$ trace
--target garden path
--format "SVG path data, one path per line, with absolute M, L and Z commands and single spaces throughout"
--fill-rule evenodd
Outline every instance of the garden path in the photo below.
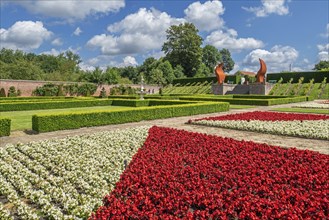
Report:
M 287 148 L 294 147 L 298 149 L 307 149 L 329 155 L 329 141 L 308 139 L 267 134 L 258 133 L 254 132 L 242 131 L 220 128 L 208 127 L 188 124 L 184 124 L 190 119 L 195 119 L 205 117 L 252 111 L 258 110 L 267 111 L 272 108 L 283 107 L 289 107 L 296 104 L 287 104 L 285 105 L 271 106 L 267 107 L 263 106 L 257 107 L 250 109 L 233 109 L 228 112 L 224 112 L 207 114 L 163 119 L 122 124 L 94 127 L 83 128 L 72 130 L 67 130 L 59 131 L 37 134 L 33 134 L 33 132 L 15 131 L 8 137 L 0 137 L 0 147 L 10 144 L 23 143 L 48 139 L 59 138 L 63 138 L 67 136 L 86 134 L 97 132 L 113 130 L 139 126 L 151 126 L 155 125 L 159 126 L 176 128 L 196 132 L 232 138 L 239 140 L 252 141 L 259 143 L 266 143 L 270 145 L 280 146 Z

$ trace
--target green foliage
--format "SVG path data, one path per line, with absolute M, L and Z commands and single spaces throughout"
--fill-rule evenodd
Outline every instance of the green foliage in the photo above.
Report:
M 97 88 L 98 87 L 94 84 L 88 83 L 87 83 L 80 85 L 78 88 L 78 95 L 87 96 L 87 97 L 92 95 L 96 92 Z
M 199 67 L 197 71 L 197 72 L 194 77 L 197 78 L 206 77 L 212 75 L 212 72 L 203 62 Z
M 129 86 L 120 85 L 115 87 L 114 87 L 110 89 L 110 93 L 111 97 L 113 95 L 129 95 L 136 94 L 136 89 L 133 88 Z
M 78 94 L 78 89 L 79 85 L 77 83 L 75 84 L 67 84 L 63 86 L 63 87 L 65 94 L 69 94 L 70 96 L 74 96 Z
M 285 104 L 297 102 L 303 102 L 308 100 L 309 99 L 305 96 L 292 97 L 278 98 L 266 99 L 264 98 L 262 99 L 250 97 L 249 99 L 248 96 L 247 96 L 243 98 L 236 98 L 232 97 L 232 98 L 221 97 L 217 98 L 216 96 L 214 97 L 190 96 L 183 96 L 178 98 L 181 100 L 206 101 L 210 101 L 229 102 L 230 104 L 241 105 L 249 105 L 264 106 L 268 106 L 281 104 Z
M 329 61 L 327 61 L 321 60 L 319 63 L 315 64 L 315 65 L 313 69 L 314 70 L 325 70 L 329 71 Z
M 122 78 L 127 78 L 134 83 L 139 83 L 138 80 L 138 69 L 135 67 L 131 66 L 127 66 L 127 67 L 120 68 L 120 74 Z
M 133 99 L 135 100 L 129 99 L 113 99 L 112 101 L 112 105 L 115 106 L 122 106 L 137 107 L 148 106 L 149 104 L 149 100 L 141 100 Z
M 11 120 L 7 118 L 0 118 L 0 137 L 7 136 L 11 135 L 10 134 L 11 124 Z
M 57 96 L 57 95 L 59 91 L 59 86 L 52 83 L 48 83 L 40 87 L 38 87 L 33 91 L 33 95 L 38 96 Z
M 8 92 L 8 97 L 16 97 L 17 95 L 16 88 L 14 86 L 10 86 Z
M 165 84 L 171 84 L 175 77 L 173 68 L 172 67 L 172 66 L 169 61 L 165 61 L 161 63 L 160 63 L 157 68 L 158 69 L 162 71 L 164 80 L 165 80 Z
M 184 71 L 183 67 L 181 65 L 177 65 L 174 69 L 174 72 L 175 78 L 185 78 Z
M 121 77 L 119 73 L 119 69 L 117 68 L 112 67 L 114 68 L 112 68 L 108 67 L 105 72 L 104 75 L 104 82 L 105 82 L 110 85 L 117 84 L 118 84 Z
M 267 76 L 267 81 L 272 80 L 277 80 L 277 81 L 281 78 L 283 79 L 282 83 L 284 83 L 288 82 L 292 77 L 293 79 L 292 83 L 297 83 L 300 78 L 303 77 L 304 77 L 304 82 L 306 82 L 306 83 L 313 79 L 314 79 L 314 83 L 321 83 L 325 77 L 328 77 L 329 73 L 329 71 L 315 71 L 311 72 L 293 72 L 273 73 L 268 73 Z
M 150 74 L 150 81 L 148 81 L 152 84 L 156 84 L 160 86 L 163 85 L 167 84 L 166 83 L 166 78 L 165 80 L 164 75 L 162 71 L 163 70 L 157 69 L 153 69 Z
M 25 53 L 21 51 L 8 49 L 3 48 L 0 52 L 1 75 L 0 76 L 3 79 L 7 78 L 8 79 L 36 80 L 51 80 L 70 81 L 74 81 L 78 79 L 80 74 L 78 65 L 81 61 L 79 56 L 71 51 L 69 51 L 62 53 L 57 56 L 42 54 L 37 55 L 32 53 Z
M 177 65 L 181 65 L 183 67 L 185 75 L 191 77 L 195 75 L 202 61 L 202 50 L 201 46 L 202 42 L 202 38 L 198 35 L 198 31 L 196 27 L 191 23 L 184 23 L 179 25 L 173 25 L 166 31 L 167 35 L 167 39 L 165 43 L 164 43 L 162 47 L 162 51 L 166 54 L 165 59 L 169 61 L 172 66 L 176 67 Z
M 103 99 L 99 100 L 55 100 L 51 101 L 47 100 L 43 101 L 42 100 L 38 101 L 28 102 L 21 102 L 5 103 L 1 103 L 0 110 L 0 112 L 9 111 L 17 111 L 32 110 L 47 109 L 51 109 L 72 108 L 82 107 L 97 106 L 102 106 L 111 105 L 113 101 L 105 99 L 106 100 Z
M 164 106 L 142 107 L 132 110 L 114 111 L 91 112 L 72 114 L 34 115 L 32 118 L 32 129 L 38 132 L 46 132 L 59 130 L 72 129 L 83 127 L 106 125 L 132 122 L 136 122 L 144 120 L 152 120 L 157 119 L 191 115 L 225 111 L 229 110 L 229 103 L 196 103 L 194 104 Z
M 211 45 L 206 45 L 202 50 L 202 61 L 211 72 L 212 73 L 214 68 L 215 68 L 218 63 L 222 60 L 221 54 L 218 50 L 218 49 Z
M 223 69 L 225 73 L 229 73 L 234 67 L 235 62 L 233 60 L 231 57 L 230 51 L 229 50 L 224 48 L 225 49 L 220 50 L 221 58 L 221 60 L 220 60 L 223 64 Z
M 4 88 L 1 88 L 0 91 L 0 97 L 6 97 L 6 92 Z

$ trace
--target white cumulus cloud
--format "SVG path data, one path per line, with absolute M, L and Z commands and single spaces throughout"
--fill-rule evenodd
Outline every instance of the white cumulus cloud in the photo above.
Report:
M 126 56 L 125 58 L 124 56 L 123 62 L 123 66 L 134 66 L 138 65 L 138 64 L 135 58 L 131 56 Z
M 318 51 L 319 49 L 318 56 L 318 60 L 321 61 L 329 61 L 329 43 L 325 45 L 317 45 Z
M 79 28 L 81 27 L 77 27 L 73 33 L 75 36 L 79 36 L 82 32 L 83 31 Z
M 0 33 L 1 47 L 12 49 L 30 50 L 39 48 L 44 41 L 49 39 L 52 35 L 52 32 L 47 30 L 43 25 L 43 23 L 39 21 L 34 22 L 32 21 L 18 21 L 7 29 L 0 28 Z
M 160 49 L 163 43 L 166 39 L 166 35 L 165 31 L 172 25 L 181 23 L 185 20 L 173 18 L 165 12 L 161 12 L 154 9 L 149 10 L 142 8 L 137 12 L 129 15 L 119 22 L 118 22 L 107 27 L 110 34 L 106 34 L 96 35 L 87 42 L 87 46 L 91 48 L 100 48 L 102 54 L 110 55 L 129 54 L 141 53 L 156 49 Z
M 203 4 L 199 2 L 195 2 L 189 5 L 184 11 L 185 15 L 186 15 L 185 19 L 190 22 L 191 22 L 196 25 L 197 28 L 202 31 L 209 31 L 220 28 L 224 25 L 224 20 L 219 16 L 223 14 L 224 14 L 224 9 L 223 5 L 221 1 L 208 1 Z
M 257 17 L 265 17 L 271 14 L 283 15 L 287 15 L 289 13 L 289 9 L 287 5 L 285 5 L 286 0 L 262 0 L 262 6 L 258 7 L 241 7 L 246 11 L 254 13 L 256 16 Z
M 207 36 L 205 42 L 218 48 L 219 49 L 226 48 L 230 50 L 241 51 L 239 50 L 248 49 L 253 49 L 260 48 L 264 46 L 264 44 L 262 41 L 252 38 L 238 38 L 238 36 L 237 32 L 233 29 L 229 29 L 225 32 L 222 30 L 215 31 L 211 33 L 211 34 Z
M 13 1 L 14 4 L 18 4 L 22 6 L 32 13 L 37 14 L 43 15 L 49 17 L 54 17 L 72 21 L 79 19 L 83 19 L 89 15 L 94 15 L 100 13 L 107 14 L 111 12 L 117 12 L 121 8 L 125 6 L 124 0 L 110 0 L 106 1 L 102 0 L 84 1 L 72 0 L 55 0 L 51 1 L 37 0 L 31 1 L 33 0 L 27 0 L 23 1 Z
M 259 58 L 263 59 L 267 65 L 268 71 L 269 72 L 278 72 L 288 70 L 290 65 L 295 62 L 298 57 L 299 53 L 298 52 L 295 48 L 289 46 L 285 46 L 277 45 L 273 47 L 269 50 L 269 51 L 261 49 L 257 49 L 252 51 L 244 58 L 243 62 L 245 66 L 258 66 L 259 64 Z
M 63 45 L 63 43 L 61 39 L 59 38 L 54 39 L 51 43 L 51 44 L 55 46 L 59 46 Z

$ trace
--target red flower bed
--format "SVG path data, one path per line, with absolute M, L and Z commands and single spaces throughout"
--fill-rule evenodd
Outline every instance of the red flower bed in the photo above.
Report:
M 283 148 L 213 136 L 166 128 L 152 127 L 144 146 L 139 150 L 118 182 L 114 191 L 104 198 L 104 204 L 89 219 L 249 219 L 324 219 L 329 217 L 329 156 L 314 152 Z
M 302 120 L 325 120 L 329 119 L 329 116 L 325 115 L 313 114 L 305 114 L 291 113 L 271 112 L 253 111 L 255 112 L 250 112 L 233 114 L 220 116 L 203 118 L 202 119 L 198 119 L 195 121 L 202 120 L 253 120 L 272 121 L 281 121 Z

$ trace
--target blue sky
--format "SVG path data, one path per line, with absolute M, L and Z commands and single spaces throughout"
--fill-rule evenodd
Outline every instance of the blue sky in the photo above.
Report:
M 219 49 L 225 48 L 229 49 L 236 64 L 231 73 L 240 70 L 257 72 L 259 65 L 258 57 L 264 59 L 268 67 L 268 72 L 277 72 L 289 70 L 291 65 L 293 71 L 305 71 L 310 70 L 321 60 L 329 60 L 329 29 L 328 0 L 317 1 L 309 0 L 265 0 L 243 1 L 233 0 L 211 1 L 189 1 L 159 0 L 155 1 L 147 0 L 142 1 L 134 0 L 80 1 L 76 0 L 20 1 L 11 1 L 1 0 L 1 27 L 0 31 L 1 47 L 13 49 L 18 49 L 28 52 L 52 54 L 56 55 L 67 50 L 71 50 L 79 54 L 83 62 L 79 65 L 84 69 L 91 69 L 95 67 L 139 65 L 148 57 L 152 56 L 158 58 L 164 55 L 161 51 L 161 46 L 166 39 L 165 30 L 172 25 L 188 22 L 194 23 L 203 39 L 203 45 L 210 44 Z

